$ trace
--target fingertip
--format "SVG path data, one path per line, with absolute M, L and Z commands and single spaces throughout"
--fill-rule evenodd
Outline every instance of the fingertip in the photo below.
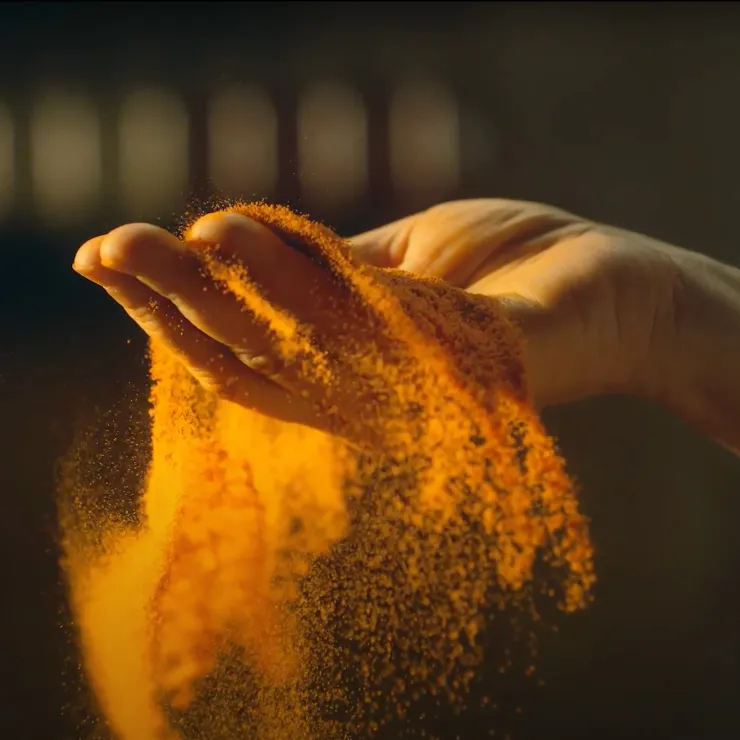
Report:
M 126 272 L 135 272 L 142 255 L 158 243 L 170 245 L 177 242 L 177 238 L 165 230 L 152 224 L 142 223 L 130 223 L 117 228 L 108 233 L 102 240 L 100 247 L 100 262 L 105 267 Z
M 103 236 L 97 236 L 84 243 L 77 251 L 72 266 L 73 270 L 84 276 L 92 275 L 100 265 L 100 247 L 105 237 Z
M 186 240 L 214 244 L 225 244 L 236 239 L 242 240 L 246 237 L 259 238 L 274 237 L 271 231 L 259 223 L 239 213 L 225 212 L 214 212 L 201 217 L 191 226 L 186 235 Z
M 228 214 L 221 212 L 212 212 L 200 217 L 188 228 L 185 236 L 186 240 L 205 241 L 210 241 L 209 237 L 213 234 L 217 232 L 220 224 Z

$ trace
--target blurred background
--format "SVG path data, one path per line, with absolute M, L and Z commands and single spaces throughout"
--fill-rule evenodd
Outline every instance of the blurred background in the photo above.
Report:
M 143 387 L 143 337 L 104 295 L 70 271 L 75 250 L 83 240 L 130 220 L 172 226 L 183 212 L 218 198 L 265 198 L 298 207 L 348 235 L 443 200 L 484 195 L 542 201 L 739 264 L 740 260 L 740 15 L 737 4 L 562 3 L 7 3 L 0 5 L 0 341 L 0 564 L 0 736 L 9 740 L 72 740 L 82 736 L 68 707 L 74 693 L 67 684 L 72 652 L 64 624 L 64 590 L 59 577 L 54 498 L 59 459 L 79 430 Z M 546 419 L 583 487 L 583 506 L 592 518 L 600 581 L 593 607 L 568 619 L 542 645 L 538 675 L 546 684 L 503 682 L 490 670 L 491 692 L 516 715 L 512 740 L 551 738 L 715 738 L 740 729 L 740 630 L 738 584 L 740 573 L 740 462 L 656 408 L 628 399 L 600 399 L 549 412 Z M 475 713 L 439 730 L 447 738 L 503 737 L 507 724 Z

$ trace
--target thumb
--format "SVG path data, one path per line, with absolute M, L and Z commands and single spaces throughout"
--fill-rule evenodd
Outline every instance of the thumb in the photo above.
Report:
M 349 238 L 350 254 L 353 260 L 358 264 L 364 264 L 384 268 L 396 268 L 400 266 L 406 253 L 414 217 L 410 216 Z

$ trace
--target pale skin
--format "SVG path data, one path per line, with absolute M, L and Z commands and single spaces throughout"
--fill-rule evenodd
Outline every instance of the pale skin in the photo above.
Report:
M 617 393 L 644 397 L 665 405 L 704 434 L 740 453 L 740 270 L 642 235 L 599 224 L 546 205 L 497 199 L 483 199 L 445 203 L 350 239 L 353 259 L 371 269 L 393 267 L 415 274 L 438 277 L 466 291 L 500 302 L 524 331 L 527 384 L 533 403 L 540 408 L 598 395 Z M 163 229 L 147 224 L 128 224 L 87 242 L 78 250 L 73 269 L 104 288 L 147 334 L 165 343 L 202 383 L 223 396 L 273 416 L 321 427 L 309 395 L 300 397 L 285 388 L 303 379 L 281 377 L 281 366 L 271 362 L 269 338 L 237 303 L 216 289 L 201 272 L 192 248 Z M 191 236 L 202 242 L 219 244 L 240 259 L 270 302 L 287 310 L 319 331 L 332 332 L 332 282 L 320 268 L 259 224 L 237 214 L 209 214 L 194 224 Z M 362 403 L 354 403 L 347 390 L 344 413 L 362 414 Z

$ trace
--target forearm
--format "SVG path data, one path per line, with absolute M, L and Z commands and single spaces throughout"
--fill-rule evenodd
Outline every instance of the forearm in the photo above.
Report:
M 677 250 L 675 259 L 680 269 L 674 302 L 673 331 L 665 352 L 662 371 L 667 377 L 663 402 L 702 432 L 740 454 L 740 269 L 719 263 L 699 254 Z

